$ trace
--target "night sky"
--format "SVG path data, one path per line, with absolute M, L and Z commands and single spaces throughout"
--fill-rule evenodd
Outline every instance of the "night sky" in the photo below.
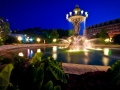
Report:
M 73 10 L 76 4 L 78 4 L 81 10 L 87 11 L 89 15 L 86 21 L 86 26 L 88 26 L 111 20 L 115 19 L 120 18 L 120 0 L 0 0 L 0 16 L 4 18 L 9 20 L 11 30 L 17 29 L 20 30 L 29 28 L 38 27 L 49 29 L 53 28 L 56 29 L 56 28 L 71 29 L 72 27 L 72 26 L 66 19 L 66 14 Z

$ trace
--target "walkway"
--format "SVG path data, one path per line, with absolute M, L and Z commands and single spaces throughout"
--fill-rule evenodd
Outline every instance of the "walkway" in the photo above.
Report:
M 101 71 L 105 71 L 109 68 L 111 67 L 109 66 L 104 66 L 90 65 L 77 64 L 73 64 L 63 63 L 62 66 L 65 73 L 72 74 L 77 74 L 78 75 L 86 73 L 84 72 L 88 72 Z

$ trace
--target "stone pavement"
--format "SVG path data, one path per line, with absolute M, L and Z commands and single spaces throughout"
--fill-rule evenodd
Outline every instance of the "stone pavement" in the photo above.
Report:
M 101 71 L 105 71 L 109 68 L 111 67 L 109 66 L 104 66 L 90 65 L 76 64 L 64 63 L 63 62 L 62 67 L 65 73 L 70 74 L 77 74 L 78 75 L 86 73 L 84 72 L 88 72 Z

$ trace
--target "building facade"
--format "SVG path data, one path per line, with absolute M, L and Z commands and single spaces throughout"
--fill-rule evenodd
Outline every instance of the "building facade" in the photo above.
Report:
M 114 35 L 119 34 L 120 34 L 120 18 L 114 20 L 112 20 L 98 24 L 90 26 L 86 28 L 87 37 L 88 39 L 92 38 L 98 33 L 100 33 L 101 29 L 106 29 L 109 36 L 111 39 Z

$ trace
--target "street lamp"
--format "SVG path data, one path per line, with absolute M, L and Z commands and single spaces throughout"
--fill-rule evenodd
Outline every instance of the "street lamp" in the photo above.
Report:
M 22 41 L 22 37 L 20 36 L 18 36 L 18 41 L 21 42 Z
M 38 38 L 35 40 L 39 43 L 41 40 L 42 39 Z
M 56 42 L 57 40 L 58 39 L 53 39 L 53 42 Z

